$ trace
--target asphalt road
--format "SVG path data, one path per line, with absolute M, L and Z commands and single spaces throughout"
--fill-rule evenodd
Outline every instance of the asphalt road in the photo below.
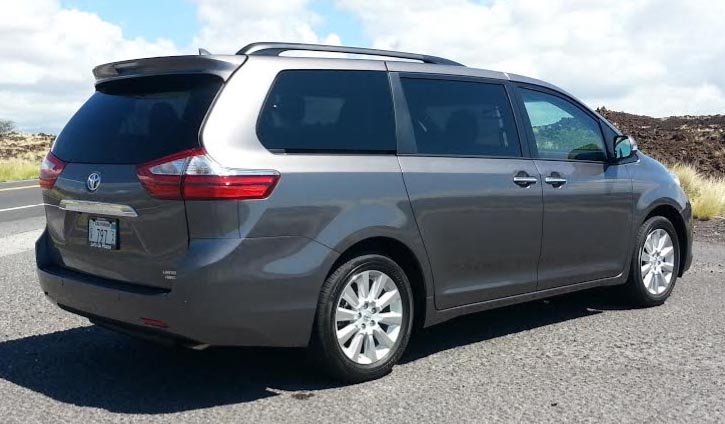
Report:
M 630 309 L 622 305 L 616 293 L 606 290 L 596 290 L 464 317 L 416 334 L 402 364 L 382 380 L 351 386 L 338 386 L 323 377 L 307 360 L 304 350 L 238 349 L 212 349 L 200 352 L 168 349 L 132 339 L 92 326 L 86 320 L 61 311 L 45 300 L 37 285 L 32 244 L 44 222 L 42 215 L 11 219 L 0 211 L 0 422 L 396 422 L 725 422 L 725 245 L 696 242 L 694 269 L 679 281 L 672 298 L 663 306 L 651 309 Z M 0 210 L 23 196 L 37 202 L 36 189 L 0 192 Z
M 0 183 L 0 223 L 13 221 L 31 217 L 39 217 L 44 215 L 42 204 L 41 190 L 36 179 L 16 182 Z

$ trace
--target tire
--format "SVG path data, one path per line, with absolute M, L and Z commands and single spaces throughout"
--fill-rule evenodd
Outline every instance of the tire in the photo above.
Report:
M 636 306 L 645 307 L 651 307 L 663 304 L 671 294 L 675 286 L 680 263 L 680 249 L 676 230 L 669 220 L 660 216 L 655 216 L 644 222 L 637 233 L 635 245 L 632 256 L 629 277 L 626 284 L 630 299 Z M 669 244 L 665 239 L 665 248 L 661 245 L 663 230 L 669 238 Z M 644 268 L 649 264 L 654 273 L 647 272 Z M 667 255 L 670 243 L 672 251 L 672 256 Z M 652 262 L 652 257 L 659 258 L 660 262 Z M 653 255 L 648 254 L 651 250 L 656 247 Z M 658 269 L 662 271 L 660 276 L 657 271 Z M 645 243 L 649 244 L 645 248 Z
M 390 258 L 376 254 L 366 254 L 350 260 L 339 266 L 327 279 L 321 289 L 312 341 L 312 346 L 316 359 L 333 378 L 348 383 L 357 383 L 379 378 L 389 373 L 402 356 L 408 343 L 413 325 L 413 299 L 409 281 L 404 271 Z M 379 291 L 379 295 L 373 301 L 373 290 Z M 367 297 L 363 287 L 366 280 L 368 284 Z M 338 306 L 342 308 L 342 312 L 338 311 Z

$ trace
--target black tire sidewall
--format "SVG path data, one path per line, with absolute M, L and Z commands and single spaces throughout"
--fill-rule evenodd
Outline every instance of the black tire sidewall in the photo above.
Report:
M 346 262 L 338 267 L 328 278 L 322 288 L 316 323 L 316 331 L 318 339 L 318 349 L 324 361 L 323 365 L 329 370 L 334 377 L 347 382 L 360 382 L 375 379 L 386 375 L 399 360 L 404 352 L 409 340 L 413 323 L 413 299 L 409 281 L 404 271 L 390 258 L 376 254 L 370 254 L 357 257 Z M 392 353 L 383 361 L 373 364 L 366 365 L 358 364 L 349 359 L 342 350 L 337 342 L 335 314 L 339 298 L 349 279 L 353 275 L 366 270 L 375 270 L 383 272 L 393 279 L 398 287 L 403 304 L 403 313 L 404 319 L 401 325 L 401 331 Z
M 670 295 L 674 289 L 680 264 L 681 256 L 679 242 L 676 230 L 669 220 L 660 216 L 656 216 L 649 219 L 643 223 L 637 235 L 635 248 L 632 259 L 630 277 L 630 289 L 634 297 L 634 300 L 643 306 L 654 306 L 662 304 Z M 657 229 L 662 229 L 666 231 L 672 240 L 675 256 L 675 261 L 672 279 L 667 290 L 658 295 L 651 294 L 645 287 L 641 273 L 641 254 L 643 245 L 646 241 L 647 235 Z

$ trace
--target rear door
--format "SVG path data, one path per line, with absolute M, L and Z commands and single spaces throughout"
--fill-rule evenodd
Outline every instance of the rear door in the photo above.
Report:
M 495 80 L 432 76 L 423 74 L 393 74 L 396 102 L 399 119 L 399 159 L 412 206 L 431 264 L 434 276 L 436 306 L 441 309 L 534 291 L 536 287 L 536 268 L 540 252 L 542 203 L 538 172 L 532 160 L 524 158 L 510 101 L 504 84 Z
M 53 245 L 55 265 L 71 270 L 120 281 L 164 288 L 172 287 L 177 262 L 186 252 L 189 240 L 184 200 L 164 200 L 151 196 L 140 183 L 137 165 L 199 146 L 199 129 L 209 107 L 222 84 L 221 78 L 209 75 L 175 75 L 171 76 L 150 76 L 112 81 L 98 85 L 97 90 L 73 117 L 58 137 L 52 149 L 52 154 L 66 165 L 51 189 L 44 191 L 48 231 Z
M 574 101 L 556 92 L 537 87 L 519 86 L 518 91 L 531 150 L 542 178 L 544 206 L 542 248 L 538 270 L 539 290 L 617 276 L 622 272 L 631 240 L 631 226 L 633 209 L 631 180 L 626 167 L 610 164 L 601 126 L 599 119 Z

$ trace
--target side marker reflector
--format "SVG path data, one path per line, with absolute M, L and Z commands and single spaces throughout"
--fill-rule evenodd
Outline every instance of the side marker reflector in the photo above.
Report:
M 149 318 L 146 318 L 142 317 L 141 320 L 145 325 L 152 326 L 160 328 L 168 328 L 168 324 L 163 321 Z

